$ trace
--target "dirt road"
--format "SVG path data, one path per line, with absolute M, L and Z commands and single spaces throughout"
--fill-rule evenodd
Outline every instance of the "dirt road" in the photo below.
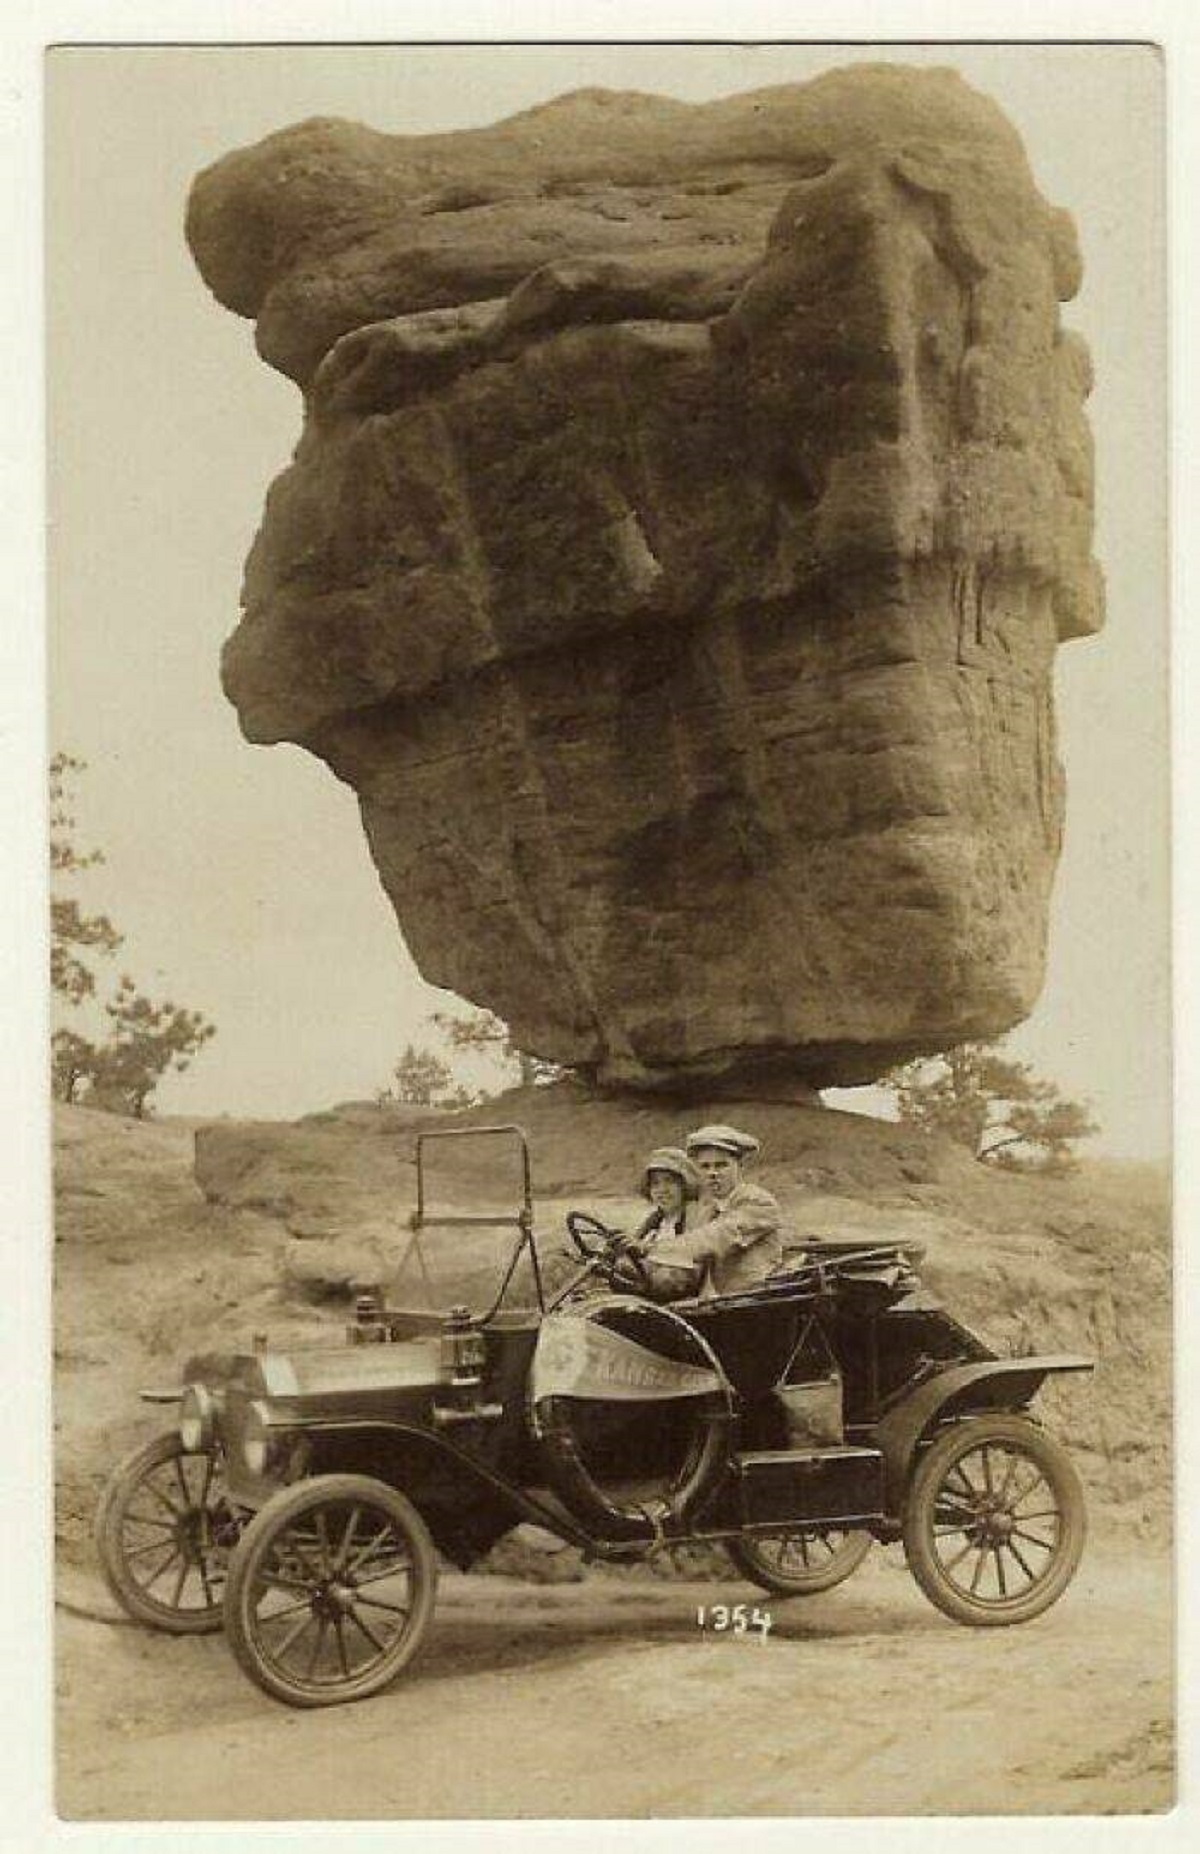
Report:
M 754 1597 L 745 1586 L 609 1579 L 546 1587 L 447 1573 L 426 1651 L 409 1677 L 375 1701 L 311 1714 L 282 1707 L 259 1692 L 235 1667 L 222 1636 L 178 1640 L 77 1613 L 108 1602 L 77 1577 L 59 1614 L 59 1812 L 70 1819 L 407 1818 L 1118 1812 L 1164 1810 L 1172 1799 L 1169 1567 L 1161 1550 L 1093 1551 L 1064 1600 L 1039 1621 L 1007 1631 L 966 1630 L 942 1618 L 919 1594 L 895 1551 L 877 1554 L 849 1584 L 820 1598 L 762 1601 L 774 1618 L 768 1637 L 709 1633 L 697 1626 L 696 1605 Z

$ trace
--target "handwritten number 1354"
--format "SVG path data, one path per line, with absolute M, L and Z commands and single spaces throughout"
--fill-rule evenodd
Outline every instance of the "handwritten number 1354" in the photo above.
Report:
M 697 1606 L 696 1617 L 698 1627 L 718 1633 L 744 1635 L 754 1630 L 758 1631 L 761 1640 L 765 1641 L 772 1625 L 772 1617 L 770 1611 L 740 1603 L 731 1606 L 719 1604 Z

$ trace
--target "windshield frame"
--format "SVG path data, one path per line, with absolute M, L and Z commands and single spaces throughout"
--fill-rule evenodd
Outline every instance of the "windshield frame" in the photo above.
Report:
M 409 1220 L 413 1238 L 418 1240 L 423 1230 L 450 1228 L 514 1228 L 517 1233 L 510 1253 L 500 1273 L 498 1288 L 486 1310 L 475 1317 L 481 1325 L 490 1322 L 499 1310 L 515 1274 L 523 1251 L 528 1248 L 539 1315 L 546 1312 L 545 1292 L 533 1225 L 532 1175 L 528 1141 L 524 1128 L 515 1123 L 497 1123 L 468 1127 L 424 1129 L 416 1135 L 417 1204 Z M 427 1208 L 426 1169 L 426 1147 L 430 1142 L 481 1137 L 500 1137 L 517 1140 L 521 1162 L 521 1201 L 516 1210 L 508 1214 L 431 1214 Z M 411 1244 L 406 1247 L 400 1263 L 401 1270 L 410 1252 Z

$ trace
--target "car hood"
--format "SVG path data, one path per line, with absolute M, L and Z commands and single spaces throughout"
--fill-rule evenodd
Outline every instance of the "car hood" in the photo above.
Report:
M 260 1350 L 244 1353 L 212 1352 L 193 1355 L 184 1362 L 182 1383 L 199 1383 L 219 1398 L 233 1388 L 253 1397 L 282 1398 L 358 1389 L 399 1389 L 431 1386 L 449 1377 L 442 1363 L 440 1342 L 436 1335 L 383 1344 L 300 1346 L 281 1351 Z

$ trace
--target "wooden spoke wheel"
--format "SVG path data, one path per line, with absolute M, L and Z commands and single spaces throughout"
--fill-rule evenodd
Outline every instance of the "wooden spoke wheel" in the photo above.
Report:
M 218 1453 L 186 1453 L 177 1432 L 171 1431 L 137 1449 L 120 1464 L 107 1484 L 97 1513 L 95 1535 L 102 1571 L 113 1594 L 132 1618 L 167 1632 L 186 1634 L 215 1631 L 221 1627 L 228 1554 L 238 1536 L 241 1521 L 226 1501 L 223 1463 Z
M 912 1480 L 903 1526 L 904 1551 L 915 1579 L 933 1603 L 960 1623 L 988 1626 L 1023 1622 L 1042 1613 L 1063 1593 L 1078 1566 L 1086 1533 L 1084 1498 L 1076 1472 L 1065 1452 L 1026 1417 L 999 1414 L 965 1420 L 950 1427 L 921 1459 Z
M 234 1653 L 245 1672 L 265 1691 L 290 1704 L 307 1708 L 367 1698 L 389 1684 L 417 1652 L 432 1617 L 437 1581 L 437 1556 L 423 1519 L 407 1499 L 386 1484 L 366 1476 L 337 1474 L 312 1477 L 276 1494 L 250 1522 L 230 1563 L 225 1627 Z
M 866 1531 L 849 1531 L 822 1527 L 759 1537 L 751 1535 L 728 1541 L 726 1546 L 735 1565 L 760 1588 L 781 1596 L 817 1594 L 835 1587 L 853 1574 L 868 1555 L 873 1540 Z

